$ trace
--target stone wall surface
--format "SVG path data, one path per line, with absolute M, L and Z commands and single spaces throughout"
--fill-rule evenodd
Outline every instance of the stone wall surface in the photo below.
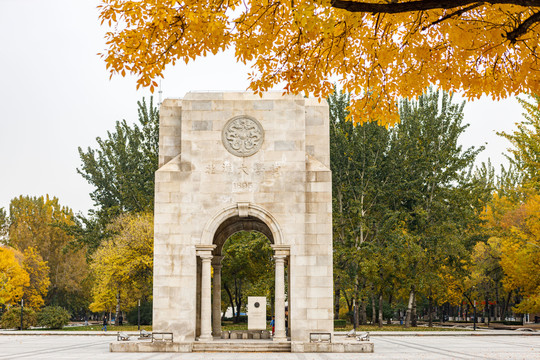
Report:
M 153 328 L 157 331 L 173 331 L 175 341 L 194 341 L 198 333 L 197 323 L 201 321 L 198 312 L 201 276 L 197 268 L 196 246 L 213 245 L 220 225 L 232 219 L 253 219 L 252 228 L 267 227 L 274 244 L 289 247 L 289 319 L 291 341 L 308 341 L 309 332 L 329 332 L 333 331 L 332 288 L 333 284 L 332 263 L 331 174 L 329 167 L 328 107 L 326 103 L 297 96 L 283 96 L 277 93 L 265 93 L 262 97 L 251 93 L 189 93 L 181 100 L 168 99 L 163 102 L 160 111 L 159 169 L 156 173 L 154 265 L 154 311 Z M 228 150 L 224 145 L 223 128 L 236 118 L 249 118 L 248 125 L 260 124 L 264 136 L 261 141 L 256 126 L 247 132 L 261 148 L 250 156 L 238 156 L 252 150 L 251 142 L 235 151 L 236 143 L 228 143 L 234 148 Z M 244 135 L 233 128 L 226 136 Z M 214 256 L 221 255 L 219 245 L 213 252 Z

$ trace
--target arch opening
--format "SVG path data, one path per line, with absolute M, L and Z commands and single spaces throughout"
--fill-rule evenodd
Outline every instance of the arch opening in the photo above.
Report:
M 236 216 L 232 216 L 221 223 L 215 232 L 212 243 L 217 246 L 216 247 L 213 252 L 213 256 L 221 256 L 223 251 L 223 247 L 226 241 L 233 235 L 239 232 L 244 231 L 249 232 L 254 231 L 262 234 L 269 240 L 271 244 L 275 244 L 272 232 L 268 225 L 258 218 L 253 216 L 244 217 Z
M 282 231 L 272 214 L 259 205 L 248 203 L 238 203 L 222 209 L 207 222 L 202 235 L 200 245 L 197 245 L 197 308 L 196 335 L 201 340 L 207 341 L 212 338 L 218 338 L 228 334 L 232 337 L 232 332 L 222 332 L 221 322 L 222 314 L 222 270 L 225 245 L 229 239 L 240 232 L 253 233 L 259 233 L 263 235 L 266 246 L 261 244 L 251 247 L 243 256 L 248 258 L 263 247 L 268 251 L 267 258 L 269 267 L 265 271 L 270 275 L 272 291 L 268 291 L 264 294 L 271 309 L 266 315 L 275 315 L 275 334 L 274 341 L 287 341 L 288 331 L 288 312 L 286 308 L 286 290 L 290 281 L 290 272 L 285 270 L 288 266 L 289 246 L 284 245 Z M 260 327 L 269 336 L 270 332 L 266 326 L 266 321 L 262 321 Z M 243 302 L 238 308 L 245 311 L 246 297 L 244 293 Z M 243 339 L 251 335 L 248 318 L 248 334 L 241 334 Z M 241 265 L 240 270 L 246 278 L 251 277 L 250 273 L 245 273 Z M 256 262 L 265 263 L 264 259 L 252 259 Z

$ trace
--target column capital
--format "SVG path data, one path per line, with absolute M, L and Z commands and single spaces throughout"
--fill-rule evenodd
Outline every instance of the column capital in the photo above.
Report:
M 274 258 L 279 259 L 277 258 L 281 258 L 285 259 L 288 256 L 290 255 L 290 246 L 288 245 L 271 245 L 271 246 L 274 251 Z
M 215 268 L 221 267 L 222 266 L 221 263 L 224 257 L 223 255 L 216 255 L 218 256 L 213 256 L 212 261 L 212 266 Z
M 212 252 L 216 247 L 216 245 L 197 245 L 195 246 L 196 250 L 196 255 L 200 257 L 204 260 L 211 260 L 213 256 L 212 257 Z

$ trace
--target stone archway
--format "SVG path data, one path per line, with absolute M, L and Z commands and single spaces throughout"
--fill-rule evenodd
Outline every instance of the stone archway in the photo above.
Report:
M 276 279 L 285 277 L 283 270 L 286 259 L 289 267 L 289 312 L 291 345 L 309 343 L 311 333 L 332 332 L 333 326 L 332 209 L 328 107 L 326 102 L 297 96 L 283 96 L 278 93 L 259 94 L 231 92 L 193 92 L 180 99 L 166 99 L 160 109 L 159 169 L 156 174 L 155 209 L 153 327 L 155 331 L 172 333 L 175 341 L 189 348 L 199 340 L 212 340 L 211 293 L 212 260 L 216 263 L 218 254 L 215 250 L 228 233 L 247 228 L 264 232 L 273 243 L 276 266 Z M 276 326 L 280 328 L 281 314 L 276 313 Z M 285 282 L 277 281 L 276 292 L 284 292 L 278 288 Z M 285 307 L 276 303 L 276 311 Z M 293 351 L 303 351 L 300 346 Z M 202 301 L 196 301 L 199 293 Z
M 237 206 L 229 206 L 219 211 L 208 223 L 203 233 L 201 245 L 197 246 L 197 255 L 201 260 L 200 292 L 200 303 L 198 307 L 198 315 L 197 319 L 200 323 L 199 340 L 208 341 L 221 336 L 221 263 L 223 246 L 228 238 L 235 233 L 242 231 L 256 231 L 264 234 L 271 243 L 274 251 L 275 267 L 275 332 L 274 341 L 286 341 L 285 318 L 285 262 L 289 254 L 289 246 L 283 244 L 282 233 L 279 225 L 269 212 L 262 207 L 254 204 L 244 203 L 238 203 Z M 210 265 L 214 269 L 212 300 L 210 302 L 211 285 L 210 280 Z

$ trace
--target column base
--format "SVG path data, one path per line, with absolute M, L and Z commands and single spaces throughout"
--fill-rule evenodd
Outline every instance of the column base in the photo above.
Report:
M 201 336 L 198 338 L 198 342 L 199 341 L 205 342 L 212 341 L 214 340 L 213 336 L 209 335 L 205 335 L 207 336 Z
M 287 342 L 288 340 L 286 336 L 281 337 L 275 336 L 273 338 L 274 343 L 275 342 Z

